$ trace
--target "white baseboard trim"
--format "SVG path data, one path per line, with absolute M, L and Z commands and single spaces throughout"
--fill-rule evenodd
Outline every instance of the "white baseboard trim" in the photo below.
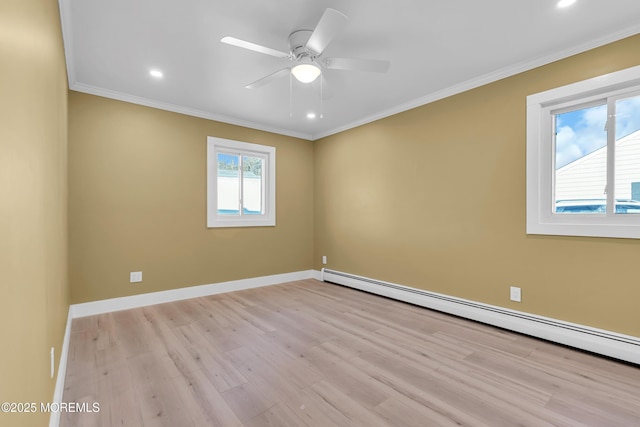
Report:
M 323 269 L 321 273 L 323 280 L 391 298 L 462 317 L 577 348 L 640 365 L 640 338 L 545 317 L 441 294 L 328 269 Z
M 322 278 L 322 272 L 318 270 L 311 270 L 312 274 L 312 278 L 315 279 L 319 281 L 323 281 Z
M 260 287 L 313 278 L 319 279 L 320 275 L 317 270 L 302 271 L 245 279 L 174 289 L 170 290 L 109 299 L 71 305 L 70 309 L 71 317 L 76 318 L 135 308 L 152 305 L 217 294 Z
M 65 380 L 71 329 L 72 320 L 71 309 L 70 307 L 68 314 L 62 346 L 59 359 L 56 381 L 52 403 L 60 404 L 63 398 L 64 386 Z M 61 413 L 60 411 L 52 411 L 50 415 L 49 427 L 59 427 Z

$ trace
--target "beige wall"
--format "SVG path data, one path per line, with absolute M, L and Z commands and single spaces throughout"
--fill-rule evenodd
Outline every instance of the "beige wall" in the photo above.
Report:
M 57 0 L 10 0 L 0 2 L 0 344 L 0 402 L 52 402 L 55 379 L 50 378 L 49 348 L 55 346 L 57 368 L 68 308 L 67 257 L 67 85 Z M 0 426 L 47 426 L 49 414 L 0 414 Z
M 329 268 L 623 333 L 640 336 L 640 271 L 637 266 L 640 258 L 640 241 L 634 240 L 540 236 L 526 236 L 525 231 L 525 105 L 527 95 L 562 85 L 640 64 L 640 35 L 418 108 L 317 141 L 314 148 L 315 176 L 315 268 L 321 268 L 321 255 L 327 255 Z M 523 303 L 511 303 L 508 298 L 510 285 L 522 287 Z
M 312 269 L 313 246 L 313 147 L 311 142 L 74 92 L 69 93 L 69 171 L 70 275 L 72 302 L 76 303 L 205 284 Z M 206 228 L 206 155 L 207 135 L 276 147 L 277 227 L 210 229 Z M 143 283 L 129 284 L 130 271 L 143 271 Z

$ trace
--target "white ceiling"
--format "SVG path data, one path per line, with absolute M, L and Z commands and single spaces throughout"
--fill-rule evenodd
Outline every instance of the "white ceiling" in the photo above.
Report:
M 356 126 L 635 34 L 640 33 L 640 0 L 579 0 L 570 8 L 558 9 L 555 0 L 453 0 L 445 1 L 411 0 L 226 0 L 60 0 L 61 12 L 70 89 L 244 126 L 313 140 Z M 306 113 L 321 107 L 318 85 L 304 85 L 294 80 L 292 94 L 288 77 L 256 89 L 245 89 L 245 85 L 287 66 L 288 61 L 221 43 L 221 37 L 231 36 L 287 52 L 287 36 L 296 29 L 313 29 L 327 7 L 339 10 L 350 18 L 346 29 L 335 37 L 322 56 L 391 60 L 391 66 L 387 74 L 332 70 L 322 70 L 329 89 L 322 104 L 324 118 L 308 119 Z M 154 67 L 165 73 L 161 79 L 150 77 L 149 72 Z

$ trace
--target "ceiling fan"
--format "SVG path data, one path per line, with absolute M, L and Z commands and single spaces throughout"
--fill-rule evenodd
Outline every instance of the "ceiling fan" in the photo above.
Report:
M 322 53 L 337 34 L 347 25 L 348 17 L 335 9 L 327 8 L 313 31 L 309 30 L 296 30 L 289 35 L 288 40 L 290 50 L 288 53 L 232 37 L 228 36 L 222 38 L 220 42 L 294 62 L 291 66 L 279 70 L 245 86 L 250 89 L 261 87 L 277 79 L 291 74 L 302 83 L 310 83 L 317 79 L 322 73 L 322 68 L 329 69 L 385 73 L 389 68 L 391 62 L 384 60 L 345 58 L 322 58 Z

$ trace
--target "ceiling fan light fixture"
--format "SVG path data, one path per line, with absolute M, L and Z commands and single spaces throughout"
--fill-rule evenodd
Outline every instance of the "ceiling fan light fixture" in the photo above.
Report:
M 295 78 L 299 81 L 303 83 L 311 83 L 322 73 L 319 67 L 313 64 L 303 63 L 295 66 L 291 70 L 291 72 Z

